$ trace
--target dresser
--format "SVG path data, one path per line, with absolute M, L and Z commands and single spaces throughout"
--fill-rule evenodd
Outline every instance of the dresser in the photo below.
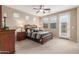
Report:
M 4 30 L 6 31 L 1 30 L 0 33 L 0 54 L 8 54 L 16 52 L 15 51 L 15 30 Z

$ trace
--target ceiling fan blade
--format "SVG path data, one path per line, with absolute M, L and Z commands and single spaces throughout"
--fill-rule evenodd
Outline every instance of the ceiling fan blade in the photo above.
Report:
M 41 11 L 36 11 L 36 13 L 39 13 Z
M 34 8 L 32 9 L 37 10 L 38 10 L 40 9 Z
M 52 10 L 49 8 L 47 9 L 43 9 L 46 10 Z
M 42 5 L 40 5 L 40 9 L 42 9 Z
M 45 11 L 42 12 L 45 13 Z

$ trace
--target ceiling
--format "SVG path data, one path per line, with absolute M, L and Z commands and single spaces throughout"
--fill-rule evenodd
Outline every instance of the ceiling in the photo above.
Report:
M 54 13 L 59 12 L 73 8 L 77 7 L 77 5 L 45 5 L 45 8 L 50 8 L 51 10 L 49 14 L 48 12 L 44 14 L 41 12 L 37 14 L 36 15 L 36 10 L 33 10 L 33 8 L 39 8 L 40 5 L 8 5 L 8 7 L 10 7 L 24 12 L 37 16 L 42 16 Z

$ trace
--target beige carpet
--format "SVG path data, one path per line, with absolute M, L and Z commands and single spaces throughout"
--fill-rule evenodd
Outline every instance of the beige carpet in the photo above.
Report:
M 79 53 L 79 49 L 77 45 L 77 43 L 67 40 L 63 39 L 59 39 L 55 38 L 49 41 L 43 45 L 42 45 L 31 40 L 25 39 L 27 40 L 20 41 L 16 41 L 16 52 L 14 53 L 19 54 L 58 54 L 61 53 L 59 54 L 64 53 L 68 54 L 66 53 L 70 54 L 73 53 L 71 54 L 75 53 L 78 54 Z

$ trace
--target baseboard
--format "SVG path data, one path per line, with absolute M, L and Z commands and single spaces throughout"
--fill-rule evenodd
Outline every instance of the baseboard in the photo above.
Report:
M 60 39 L 64 39 L 69 40 L 69 38 L 59 37 Z

